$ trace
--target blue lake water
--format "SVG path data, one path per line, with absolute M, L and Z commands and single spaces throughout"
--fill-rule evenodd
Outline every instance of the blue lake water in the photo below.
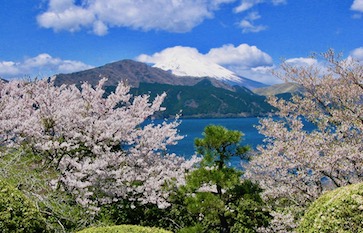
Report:
M 258 133 L 257 129 L 255 127 L 258 123 L 259 119 L 255 117 L 256 118 L 239 118 L 199 119 L 182 119 L 180 124 L 178 128 L 179 134 L 185 137 L 179 141 L 177 145 L 168 147 L 169 151 L 186 158 L 190 158 L 194 153 L 195 155 L 194 140 L 196 138 L 201 138 L 204 136 L 202 134 L 206 126 L 211 124 L 216 125 L 221 125 L 231 130 L 238 130 L 244 133 L 243 141 L 240 143 L 243 145 L 248 145 L 254 148 L 258 145 L 262 143 L 264 136 Z M 241 160 L 238 158 L 234 158 L 231 162 L 230 160 L 232 166 L 240 167 Z
M 264 137 L 263 135 L 259 134 L 255 126 L 258 125 L 258 118 L 223 118 L 219 119 L 182 119 L 182 123 L 178 127 L 180 135 L 185 135 L 184 139 L 180 140 L 178 144 L 174 146 L 169 147 L 170 151 L 187 158 L 194 154 L 195 149 L 194 146 L 194 139 L 203 137 L 202 133 L 203 133 L 205 127 L 210 124 L 217 125 L 221 125 L 231 130 L 237 130 L 242 131 L 244 135 L 242 143 L 244 145 L 250 145 L 253 149 L 259 144 L 261 144 Z
M 264 136 L 258 133 L 256 126 L 259 125 L 259 118 L 255 117 L 251 118 L 226 118 L 198 119 L 182 119 L 180 124 L 178 128 L 179 134 L 185 137 L 179 141 L 177 145 L 168 147 L 169 151 L 183 157 L 188 158 L 195 154 L 194 141 L 195 138 L 201 138 L 204 136 L 202 134 L 206 126 L 211 124 L 216 125 L 221 125 L 231 130 L 236 130 L 241 131 L 244 135 L 241 145 L 249 145 L 252 149 L 256 149 L 256 146 L 263 143 Z M 304 121 L 304 129 L 310 131 L 316 128 L 312 123 Z M 230 160 L 232 166 L 240 167 L 241 160 L 238 158 L 234 158 L 231 162 Z M 156 120 L 155 123 L 160 123 L 159 120 Z

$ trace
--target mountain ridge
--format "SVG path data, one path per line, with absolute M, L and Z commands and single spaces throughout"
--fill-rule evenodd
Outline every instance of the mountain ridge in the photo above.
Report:
M 56 75 L 55 82 L 56 85 L 67 84 L 74 84 L 78 85 L 85 81 L 95 86 L 102 77 L 108 78 L 105 87 L 108 94 L 117 86 L 120 81 L 127 82 L 131 87 L 131 94 L 136 95 L 149 94 L 151 99 L 164 92 L 168 94 L 162 106 L 166 107 L 166 111 L 159 113 L 155 116 L 160 118 L 176 116 L 181 110 L 185 118 L 206 117 L 243 117 L 264 115 L 271 110 L 271 106 L 265 102 L 265 97 L 257 95 L 247 88 L 242 86 L 232 86 L 226 83 L 210 77 L 182 77 L 174 75 L 167 71 L 149 66 L 147 64 L 130 60 L 124 60 L 107 64 L 103 66 L 87 70 L 69 74 L 62 74 Z
M 165 84 L 151 83 L 140 83 L 139 88 L 131 88 L 131 93 L 135 95 L 149 94 L 153 98 L 158 94 L 165 92 L 167 95 L 162 105 L 167 109 L 163 112 L 159 113 L 159 118 L 166 118 L 181 113 L 183 118 L 206 118 L 229 117 L 249 117 L 262 116 L 268 114 L 273 108 L 266 102 L 266 98 L 255 94 L 248 89 L 243 87 L 238 87 L 233 91 L 213 86 L 209 79 L 205 79 L 193 86 L 181 86 Z
M 95 86 L 101 78 L 105 77 L 109 80 L 105 84 L 109 86 L 116 85 L 121 81 L 125 82 L 133 87 L 138 87 L 140 82 L 151 83 L 158 83 L 174 85 L 179 85 L 192 86 L 205 78 L 211 79 L 214 86 L 229 89 L 233 88 L 230 85 L 208 77 L 193 77 L 187 76 L 183 77 L 179 77 L 159 68 L 155 68 L 147 65 L 147 64 L 128 59 L 110 63 L 103 66 L 68 74 L 60 74 L 56 75 L 55 83 L 56 85 L 65 84 L 79 84 L 82 82 L 86 81 Z
M 69 84 L 79 83 L 86 80 L 93 85 L 97 84 L 101 77 L 109 78 L 106 85 L 114 85 L 123 80 L 133 87 L 137 87 L 140 82 L 153 83 L 159 83 L 175 85 L 181 85 L 192 86 L 194 85 L 203 79 L 210 79 L 213 85 L 217 87 L 221 87 L 232 91 L 234 85 L 244 86 L 250 89 L 265 87 L 268 85 L 252 80 L 238 76 L 239 82 L 234 82 L 233 80 L 223 79 L 216 79 L 215 77 L 205 76 L 201 76 L 197 77 L 193 76 L 180 76 L 173 74 L 169 71 L 156 67 L 150 66 L 145 63 L 128 59 L 118 61 L 106 64 L 102 66 L 82 71 L 66 74 L 57 74 L 56 77 L 55 84 L 59 85 L 60 83 Z

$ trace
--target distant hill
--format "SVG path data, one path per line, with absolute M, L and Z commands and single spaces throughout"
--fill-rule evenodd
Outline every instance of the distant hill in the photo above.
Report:
M 136 95 L 145 94 L 149 94 L 153 97 L 166 91 L 167 96 L 163 104 L 166 108 L 166 111 L 161 113 L 158 117 L 167 117 L 175 115 L 182 111 L 183 117 L 234 117 L 257 116 L 263 115 L 271 110 L 271 106 L 265 102 L 265 97 L 257 95 L 245 87 L 237 86 L 232 86 L 222 81 L 208 77 L 191 77 L 187 76 L 183 77 L 174 75 L 161 69 L 149 66 L 147 64 L 130 60 L 124 60 L 99 67 L 87 70 L 69 74 L 62 74 L 56 75 L 55 85 L 68 84 L 79 84 L 85 81 L 95 86 L 102 77 L 107 77 L 106 87 L 108 92 L 114 90 L 119 81 L 124 81 L 132 86 L 131 92 Z
M 174 116 L 182 110 L 182 116 L 187 118 L 204 117 L 240 117 L 259 116 L 264 115 L 271 111 L 271 106 L 265 102 L 266 98 L 255 94 L 246 88 L 240 87 L 236 87 L 235 91 L 231 91 L 213 86 L 209 79 L 205 79 L 193 86 L 185 86 L 164 84 L 152 83 L 140 83 L 139 87 L 131 89 L 131 93 L 137 95 L 146 94 L 150 94 L 152 98 L 159 94 L 166 92 L 167 96 L 162 106 L 166 107 L 166 111 L 160 113 L 160 117 L 165 117 Z M 108 90 L 111 91 L 113 87 L 109 87 Z
M 294 83 L 284 83 L 282 84 L 276 84 L 271 86 L 260 88 L 253 89 L 253 92 L 259 95 L 267 96 L 276 95 L 286 94 L 301 93 L 303 92 L 303 88 L 298 84 Z

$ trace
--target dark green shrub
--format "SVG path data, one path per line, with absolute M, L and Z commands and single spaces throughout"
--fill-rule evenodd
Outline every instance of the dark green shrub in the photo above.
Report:
M 45 220 L 39 211 L 31 201 L 19 190 L 0 179 L 0 228 L 2 233 L 11 232 L 24 232 L 28 233 L 35 232 L 45 232 L 45 228 L 46 224 Z
M 145 227 L 133 225 L 119 225 L 119 226 L 99 227 L 92 228 L 88 228 L 78 232 L 79 233 L 172 233 L 169 231 L 167 231 L 163 229 L 151 227 Z
M 229 130 L 221 126 L 209 125 L 205 129 L 203 134 L 205 138 L 199 138 L 195 139 L 195 144 L 198 154 L 202 155 L 202 159 L 199 167 L 186 175 L 186 184 L 178 189 L 177 195 L 179 203 L 175 203 L 172 198 L 173 209 L 180 208 L 182 214 L 189 216 L 193 216 L 194 222 L 184 217 L 185 222 L 181 226 L 180 232 L 204 232 L 208 233 L 227 232 L 255 232 L 256 228 L 268 225 L 270 217 L 268 212 L 265 210 L 265 204 L 260 195 L 262 191 L 258 185 L 248 180 L 241 180 L 243 172 L 233 167 L 228 166 L 229 160 L 233 157 L 247 158 L 246 153 L 250 147 L 240 145 L 241 138 L 243 134 L 239 131 Z
M 155 204 L 142 204 L 136 201 L 120 200 L 119 201 L 111 204 L 102 206 L 100 211 L 96 217 L 98 222 L 102 223 L 104 225 L 135 225 L 153 227 L 157 227 L 169 230 L 172 230 L 176 228 L 175 223 L 179 224 L 179 219 L 176 219 L 176 217 L 171 210 L 171 208 L 161 209 Z
M 342 187 L 324 194 L 311 205 L 304 216 L 298 228 L 298 232 L 308 233 L 317 232 L 348 232 L 363 232 L 363 183 L 356 184 Z

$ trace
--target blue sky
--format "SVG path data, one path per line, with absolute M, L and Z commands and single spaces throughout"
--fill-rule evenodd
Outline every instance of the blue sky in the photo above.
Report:
M 191 52 L 199 54 L 201 58 L 208 59 L 229 69 L 242 76 L 270 84 L 277 82 L 270 74 L 268 70 L 277 66 L 283 58 L 300 64 L 312 62 L 307 57 L 313 52 L 325 52 L 330 48 L 343 53 L 345 57 L 351 56 L 363 61 L 363 0 L 188 0 L 18 0 L 12 1 L 0 0 L 0 77 L 9 79 L 27 77 L 41 77 L 59 73 L 66 73 L 85 69 L 124 59 L 133 59 L 148 62 L 157 62 L 159 58 L 168 55 L 165 51 L 173 49 L 182 55 L 187 55 Z

